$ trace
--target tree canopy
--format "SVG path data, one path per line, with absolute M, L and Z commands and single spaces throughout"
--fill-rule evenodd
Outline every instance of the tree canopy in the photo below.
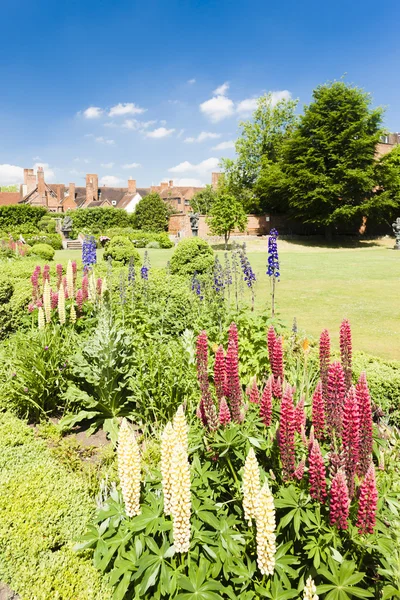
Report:
M 150 193 L 150 194 L 141 199 L 137 205 L 134 213 L 132 217 L 133 226 L 138 229 L 151 232 L 158 232 L 165 231 L 168 226 L 168 222 L 171 212 L 170 208 L 157 193 Z
M 193 197 L 190 202 L 191 207 L 193 211 L 200 214 L 205 215 L 209 214 L 210 211 L 216 197 L 217 193 L 211 185 L 207 185 L 204 189 L 196 193 Z
M 224 237 L 226 247 L 231 233 L 235 228 L 242 232 L 245 230 L 247 222 L 247 216 L 242 204 L 233 196 L 226 193 L 219 193 L 216 197 L 209 214 L 207 218 L 207 223 L 212 234 Z

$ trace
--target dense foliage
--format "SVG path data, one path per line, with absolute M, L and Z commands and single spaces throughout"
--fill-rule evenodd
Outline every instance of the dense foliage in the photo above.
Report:
M 128 239 L 122 236 L 114 236 L 107 244 L 103 256 L 104 260 L 108 260 L 110 258 L 115 261 L 120 262 L 126 265 L 132 258 L 137 264 L 140 259 L 139 254 L 136 249 L 134 243 Z
M 18 227 L 22 225 L 30 225 L 34 227 L 37 227 L 40 221 L 47 213 L 47 209 L 43 207 L 35 207 L 23 204 L 18 205 L 4 206 L 0 206 L 0 231 L 7 231 L 12 228 Z
M 214 262 L 213 250 L 209 244 L 204 240 L 200 238 L 189 238 L 181 241 L 176 248 L 170 262 L 171 273 L 183 275 L 203 274 L 211 270 Z
M 237 230 L 244 233 L 247 223 L 247 216 L 241 203 L 233 196 L 226 193 L 218 193 L 211 207 L 207 217 L 207 223 L 213 235 L 223 236 L 226 248 L 232 231 Z
M 41 258 L 44 260 L 49 261 L 53 260 L 55 252 L 54 248 L 50 245 L 45 243 L 37 243 L 32 246 L 31 251 L 32 254 Z
M 169 217 L 171 212 L 169 207 L 165 201 L 156 193 L 150 193 L 139 201 L 132 216 L 132 223 L 135 228 L 151 232 L 162 232 L 167 230 Z
M 105 208 L 85 208 L 73 210 L 69 213 L 73 221 L 73 237 L 78 235 L 82 231 L 92 234 L 100 233 L 112 227 L 129 227 L 132 223 L 131 217 L 125 210 L 112 207 Z

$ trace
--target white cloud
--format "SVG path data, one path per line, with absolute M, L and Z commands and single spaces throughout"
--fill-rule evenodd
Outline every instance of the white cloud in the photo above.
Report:
M 142 114 L 148 110 L 135 105 L 135 103 L 119 103 L 112 107 L 107 115 L 111 117 L 117 116 L 121 116 L 131 114 Z
M 167 121 L 165 120 L 160 120 L 160 124 L 163 126 L 165 126 L 167 123 Z
M 137 168 L 141 167 L 140 163 L 136 163 L 135 162 L 131 163 L 122 165 L 122 168 L 125 169 Z
M 218 122 L 234 114 L 234 105 L 233 101 L 226 97 L 221 95 L 218 95 L 200 104 L 200 109 L 203 114 L 213 122 Z
M 281 91 L 272 91 L 271 94 L 271 102 L 274 107 L 280 100 L 289 100 L 291 97 L 291 92 L 287 90 L 283 90 Z
M 195 82 L 196 84 L 196 79 L 194 78 L 190 79 L 187 81 L 188 84 L 193 85 Z
M 40 156 L 36 156 L 32 158 L 34 159 L 32 160 L 36 161 L 40 161 L 42 160 Z
M 103 113 L 103 109 L 99 107 L 92 106 L 88 108 L 83 112 L 83 116 L 88 119 L 96 119 L 101 117 Z
M 235 147 L 235 143 L 232 141 L 224 141 L 226 142 L 222 142 L 212 148 L 214 150 L 221 150 L 234 149 Z
M 186 187 L 184 186 L 191 187 L 201 187 L 205 184 L 200 179 L 192 178 L 178 178 L 174 180 L 174 186 L 179 186 Z
M 54 170 L 50 168 L 49 164 L 44 162 L 36 162 L 33 166 L 34 171 L 37 173 L 37 171 L 38 167 L 42 167 L 44 172 L 44 176 L 45 182 L 49 183 L 54 182 L 55 178 L 55 174 Z
M 91 133 L 92 134 L 85 134 L 84 138 L 85 137 L 90 138 L 94 138 L 95 142 L 101 144 L 114 145 L 115 143 L 115 141 L 111 139 L 106 138 L 102 136 L 95 136 L 95 135 Z
M 106 168 L 111 168 L 109 169 L 113 168 L 113 167 L 115 163 L 114 162 L 111 162 L 107 163 L 101 163 L 101 167 Z
M 224 82 L 223 84 L 216 88 L 213 92 L 214 95 L 216 96 L 220 96 L 220 95 L 224 96 L 228 90 L 230 86 L 229 82 Z
M 174 173 L 185 173 L 189 172 L 201 174 L 205 174 L 210 172 L 217 168 L 219 164 L 219 159 L 214 157 L 205 160 L 197 164 L 193 164 L 188 161 L 184 161 L 176 166 L 169 169 L 169 172 Z
M 196 137 L 189 137 L 184 140 L 184 142 L 189 143 L 193 143 L 197 142 L 199 143 L 208 139 L 217 139 L 222 136 L 220 134 L 208 132 L 202 132 Z
M 120 187 L 124 184 L 127 183 L 122 179 L 112 175 L 106 175 L 101 178 L 99 182 L 101 186 L 102 185 L 112 187 Z
M 145 136 L 152 138 L 163 138 L 168 136 L 172 134 L 175 130 L 176 129 L 166 129 L 165 127 L 161 127 L 151 131 L 147 132 Z
M 5 185 L 3 186 L 19 184 L 23 183 L 23 168 L 15 165 L 5 164 L 0 164 L 0 185 Z
M 89 164 L 90 162 L 90 160 L 86 158 L 82 159 L 78 157 L 76 157 L 75 159 L 74 157 L 74 162 L 81 163 Z
M 236 109 L 237 113 L 243 116 L 246 115 L 251 115 L 257 107 L 258 100 L 257 98 L 253 98 L 251 99 L 246 99 L 238 103 Z

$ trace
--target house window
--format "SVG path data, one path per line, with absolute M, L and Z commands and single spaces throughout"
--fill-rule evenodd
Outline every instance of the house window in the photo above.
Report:
M 185 200 L 185 206 L 189 206 L 190 203 L 189 200 Z
M 114 199 L 112 202 L 113 207 L 114 205 L 115 207 L 117 203 Z
M 179 204 L 181 204 L 181 200 L 179 197 L 177 200 L 178 205 Z
M 389 142 L 389 136 L 387 135 L 382 135 L 381 138 L 381 143 L 383 143 L 388 144 Z

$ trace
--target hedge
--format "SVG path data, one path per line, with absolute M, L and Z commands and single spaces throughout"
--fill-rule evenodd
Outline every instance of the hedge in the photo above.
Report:
M 21 225 L 30 225 L 37 227 L 43 217 L 49 213 L 45 207 L 36 207 L 24 204 L 18 205 L 4 206 L 0 207 L 0 231 L 7 231 L 16 228 Z
M 89 556 L 76 554 L 73 548 L 75 542 L 82 534 L 94 508 L 94 502 L 88 491 L 88 483 L 81 474 L 72 472 L 59 462 L 44 440 L 36 438 L 34 431 L 18 418 L 6 413 L 0 417 L 0 581 L 5 582 L 23 598 L 71 600 L 110 600 L 111 594 L 102 578 L 92 565 Z
M 72 217 L 73 223 L 73 232 L 75 237 L 81 232 L 86 232 L 92 234 L 100 233 L 112 227 L 129 227 L 132 223 L 132 216 L 128 214 L 125 210 L 111 207 L 109 208 L 82 208 L 67 212 Z

